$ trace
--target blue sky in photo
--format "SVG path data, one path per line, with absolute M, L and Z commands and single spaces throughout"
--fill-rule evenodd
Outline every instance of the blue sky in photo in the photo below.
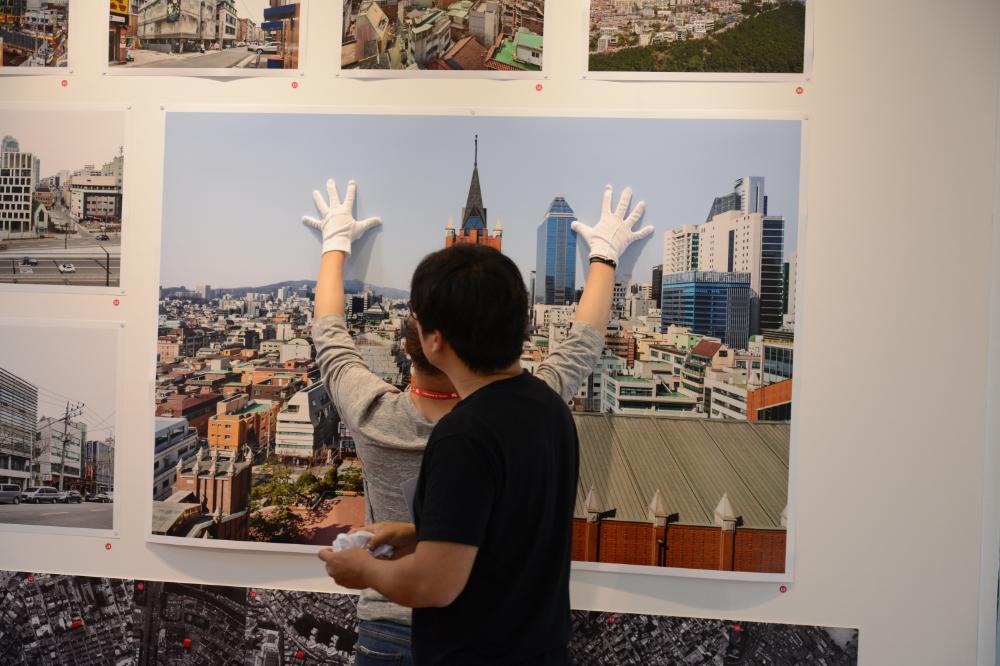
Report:
M 714 197 L 731 192 L 734 180 L 742 176 L 765 176 L 770 213 L 786 219 L 786 252 L 796 247 L 802 122 L 795 120 L 721 120 L 523 117 L 199 113 L 167 114 L 161 285 L 168 287 L 207 284 L 220 288 L 262 285 L 287 280 L 316 279 L 320 256 L 319 238 L 300 221 L 303 215 L 316 215 L 310 194 L 315 188 L 325 193 L 326 178 L 334 177 L 343 192 L 352 177 L 359 185 L 356 217 L 382 216 L 384 226 L 357 248 L 349 276 L 387 287 L 407 288 L 413 269 L 424 255 L 442 247 L 449 215 L 459 225 L 473 169 L 473 136 L 479 134 L 479 173 L 491 230 L 499 215 L 504 227 L 504 251 L 528 274 L 535 264 L 536 230 L 554 196 L 564 196 L 580 220 L 591 225 L 598 220 L 604 184 L 613 183 L 617 193 L 627 184 L 648 205 L 643 223 L 655 226 L 656 232 L 636 260 L 633 280 L 648 283 L 652 266 L 662 262 L 663 231 L 685 224 L 704 222 Z

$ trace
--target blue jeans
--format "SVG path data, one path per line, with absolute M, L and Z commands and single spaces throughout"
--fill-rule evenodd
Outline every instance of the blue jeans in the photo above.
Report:
M 411 651 L 411 627 L 387 621 L 377 620 L 362 620 L 359 624 L 359 636 L 355 648 L 355 666 L 384 666 L 389 665 L 412 666 L 413 662 Z

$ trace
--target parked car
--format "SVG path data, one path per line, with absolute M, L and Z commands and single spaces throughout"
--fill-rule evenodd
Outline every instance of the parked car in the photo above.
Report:
M 278 48 L 278 44 L 275 42 L 267 42 L 258 45 L 251 49 L 258 54 L 269 53 L 277 54 Z
M 101 241 L 109 241 L 110 237 L 106 234 L 103 233 L 96 236 L 96 240 Z
M 21 496 L 21 500 L 27 503 L 34 503 L 36 504 L 44 502 L 54 503 L 58 501 L 59 492 L 56 488 L 48 486 L 30 486 L 22 491 Z
M 96 493 L 96 494 L 88 496 L 88 501 L 102 503 L 108 503 L 112 502 L 112 498 L 110 494 L 106 493 Z
M 21 500 L 21 488 L 15 484 L 0 484 L 0 503 L 20 504 Z
M 30 257 L 31 256 L 23 256 L 21 262 L 21 266 L 38 266 L 38 260 Z
M 76 271 L 75 266 L 71 263 L 59 264 L 58 269 L 60 273 L 75 273 Z
M 75 490 L 67 490 L 59 493 L 57 499 L 58 502 L 63 503 L 82 503 L 82 498 L 79 492 Z

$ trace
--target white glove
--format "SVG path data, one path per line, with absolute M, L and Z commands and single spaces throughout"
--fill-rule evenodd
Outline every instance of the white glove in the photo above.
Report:
M 589 257 L 608 259 L 617 265 L 621 256 L 630 244 L 651 234 L 654 230 L 652 226 L 647 226 L 637 231 L 630 230 L 641 217 L 645 208 L 645 202 L 639 202 L 626 220 L 625 216 L 629 207 L 633 191 L 627 187 L 623 190 L 616 210 L 612 212 L 610 207 L 613 193 L 612 185 L 606 185 L 604 192 L 601 220 L 592 228 L 578 221 L 572 223 L 571 228 L 586 242 L 590 249 Z
M 313 196 L 316 207 L 322 217 L 322 221 L 308 216 L 303 216 L 303 222 L 321 231 L 323 238 L 322 252 L 341 251 L 350 256 L 352 242 L 361 236 L 369 229 L 381 223 L 380 217 L 371 217 L 361 221 L 356 221 L 353 216 L 353 210 L 356 194 L 356 182 L 352 179 L 348 184 L 345 199 L 341 203 L 335 182 L 331 179 L 326 182 L 330 204 L 328 206 L 320 192 L 314 191 Z
M 332 545 L 333 552 L 339 552 L 354 548 L 366 549 L 368 543 L 375 535 L 370 532 L 361 530 L 353 533 L 344 533 L 338 534 Z M 374 558 L 391 558 L 394 552 L 394 548 L 388 544 L 382 544 L 374 549 L 371 553 Z

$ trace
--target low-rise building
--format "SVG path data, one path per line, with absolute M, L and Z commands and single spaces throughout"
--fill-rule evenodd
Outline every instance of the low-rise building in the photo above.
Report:
M 153 499 L 162 500 L 170 496 L 175 478 L 175 470 L 178 460 L 192 457 L 200 446 L 197 431 L 190 427 L 185 418 L 155 418 L 154 464 L 153 475 L 154 480 Z
M 275 441 L 274 454 L 281 456 L 309 459 L 331 446 L 337 420 L 336 412 L 324 385 L 320 383 L 316 383 L 296 393 L 279 413 Z

